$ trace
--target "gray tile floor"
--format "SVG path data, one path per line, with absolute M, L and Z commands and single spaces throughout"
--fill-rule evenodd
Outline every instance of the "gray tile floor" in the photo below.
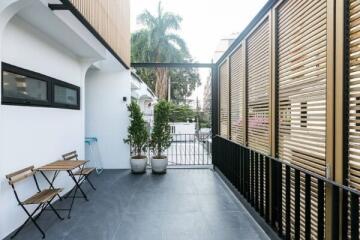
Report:
M 50 239 L 119 240 L 141 240 L 145 239 L 164 240 L 175 240 L 179 239 L 190 240 L 208 240 L 269 239 L 252 219 L 246 211 L 225 186 L 216 173 L 208 169 L 170 169 L 166 175 L 152 175 L 149 169 L 147 174 L 141 175 L 133 175 L 128 171 L 123 170 L 115 171 L 105 171 L 99 176 L 91 176 L 98 190 L 93 192 L 89 187 L 84 186 L 90 200 L 86 202 L 82 199 L 76 202 L 71 218 L 60 222 L 51 211 L 46 211 L 38 221 L 46 233 L 46 239 Z M 32 224 L 28 224 L 25 228 L 15 239 L 42 239 L 37 230 Z M 54 204 L 59 208 L 65 204 L 69 204 L 68 200 Z

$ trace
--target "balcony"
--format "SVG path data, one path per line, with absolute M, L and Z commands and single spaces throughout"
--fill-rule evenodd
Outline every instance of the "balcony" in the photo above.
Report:
M 136 239 L 152 239 L 156 240 L 167 239 L 173 240 L 177 239 L 216 240 L 221 239 L 228 240 L 240 238 L 246 240 L 269 239 L 266 235 L 245 209 L 243 205 L 239 202 L 216 173 L 209 169 L 170 169 L 166 175 L 153 175 L 149 173 L 145 175 L 133 175 L 125 170 L 108 170 L 98 176 L 94 175 L 92 179 L 98 190 L 93 191 L 84 187 L 90 200 L 88 203 L 82 200 L 76 202 L 71 218 L 60 222 L 52 212 L 44 213 L 39 219 L 39 223 L 46 232 L 46 239 Z M 15 239 L 41 239 L 41 235 L 32 224 L 28 224 Z M 60 209 L 62 205 L 67 205 L 69 200 L 63 200 L 62 202 L 58 201 L 54 206 Z
M 136 63 L 133 67 L 204 67 L 212 69 L 212 139 L 195 140 L 192 136 L 187 144 L 182 142 L 189 136 L 180 137 L 167 154 L 174 165 L 196 168 L 200 165 L 206 169 L 169 169 L 167 175 L 133 175 L 124 170 L 105 170 L 103 174 L 91 177 L 98 190 L 94 192 L 86 188 L 90 202 L 77 201 L 71 219 L 60 222 L 50 213 L 39 217 L 39 224 L 44 228 L 48 239 L 265 239 L 278 236 L 285 239 L 359 239 L 360 141 L 360 0 L 283 1 L 279 0 L 270 0 L 218 62 L 213 64 L 171 63 Z M 62 0 L 65 7 L 75 13 L 114 56 L 121 58 L 129 68 L 130 55 L 121 48 L 127 44 L 128 36 L 123 37 L 118 34 L 114 22 L 120 22 L 115 8 L 109 8 L 111 1 Z M 3 142 L 19 147 L 13 151 L 7 150 L 3 163 L 7 165 L 12 159 L 14 153 L 33 142 L 33 136 L 45 128 L 39 123 L 33 133 L 23 137 L 29 128 L 27 124 L 18 124 L 18 119 L 28 119 L 11 111 L 1 126 L 6 126 Z M 98 92 L 106 92 L 107 97 L 112 89 L 115 95 L 121 87 L 120 83 L 114 87 L 112 73 L 103 75 L 91 71 L 90 79 L 101 79 L 101 86 L 112 86 L 86 95 L 98 100 Z M 83 128 L 84 113 L 80 112 L 81 117 L 75 119 L 79 124 L 73 126 L 58 116 L 53 119 L 41 119 L 46 123 L 61 119 L 55 126 L 72 126 L 66 135 L 66 142 L 73 138 L 73 132 Z M 109 125 L 105 132 L 117 132 L 107 122 L 107 114 L 101 114 L 104 108 L 100 106 L 88 119 L 94 119 L 101 125 Z M 114 155 L 105 155 L 120 146 L 109 140 L 103 158 L 116 163 L 120 154 L 128 158 L 122 148 Z M 54 138 L 52 142 L 50 135 L 39 135 L 38 146 L 62 146 L 65 140 Z M 18 235 L 18 239 L 37 239 L 41 237 L 31 223 Z M 31 145 L 18 159 L 28 159 L 33 150 Z M 4 216 L 16 218 L 11 211 L 19 206 L 11 205 Z M 68 200 L 53 203 L 58 209 L 68 204 Z M 18 138 L 14 137 L 13 129 L 19 129 Z M 10 198 L 6 198 L 3 209 L 7 208 Z M 215 171 L 208 168 L 207 164 L 214 164 Z M 212 143 L 212 147 L 205 147 L 205 143 Z M 6 188 L 6 193 L 9 197 L 10 188 Z M 22 25 L 14 21 L 14 27 Z M 82 132 L 77 139 L 82 141 Z M 13 229 L 14 223 L 6 229 Z M 36 16 L 30 12 L 26 16 Z M 17 127 L 7 127 L 11 123 Z M 51 135 L 59 136 L 62 132 Z

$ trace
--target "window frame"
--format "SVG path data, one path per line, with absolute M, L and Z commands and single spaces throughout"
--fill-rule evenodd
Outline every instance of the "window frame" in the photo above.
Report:
M 52 88 L 52 100 L 51 98 L 54 107 L 59 108 L 71 109 L 80 110 L 80 87 L 74 85 L 63 81 L 58 80 L 54 82 L 53 81 Z M 55 86 L 57 86 L 66 88 L 77 91 L 76 92 L 77 100 L 77 104 L 75 105 L 70 104 L 62 103 L 55 102 Z
M 81 103 L 81 99 L 80 94 L 81 94 L 80 87 L 57 79 L 47 76 L 43 74 L 22 68 L 17 66 L 2 62 L 1 65 L 2 66 L 1 73 L 1 105 L 7 105 L 26 106 L 41 107 L 58 108 L 67 109 L 80 110 Z M 47 91 L 46 89 L 47 97 L 47 101 L 35 100 L 24 99 L 9 97 L 4 96 L 4 72 L 8 72 L 16 74 L 35 79 L 41 81 L 46 82 L 47 86 Z M 77 105 L 65 104 L 55 102 L 55 86 L 63 87 L 75 90 L 77 94 Z
M 5 63 L 2 63 L 1 80 L 1 91 L 2 97 L 1 101 L 3 105 L 10 105 L 31 106 L 51 106 L 51 81 L 44 75 L 31 71 Z M 46 82 L 47 88 L 46 92 L 47 96 L 47 100 L 45 101 L 38 100 L 24 99 L 12 97 L 6 97 L 4 94 L 4 72 L 7 72 L 20 75 L 31 78 L 41 81 Z

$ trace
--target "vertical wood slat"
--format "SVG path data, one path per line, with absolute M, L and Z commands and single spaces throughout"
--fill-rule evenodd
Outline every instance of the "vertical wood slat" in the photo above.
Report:
M 345 72 L 345 66 L 349 65 L 345 61 L 345 49 L 348 49 L 348 46 L 345 46 L 345 38 L 348 33 L 348 15 L 346 10 L 347 0 L 337 0 L 335 8 L 335 63 L 335 125 L 335 130 L 334 134 L 335 138 L 334 143 L 335 148 L 334 163 L 334 180 L 339 183 L 346 185 L 347 171 L 347 163 L 348 141 L 344 139 L 348 137 L 348 97 L 347 93 L 348 78 L 344 76 Z M 342 239 L 347 239 L 348 222 L 347 217 L 347 192 L 343 190 L 340 199 L 340 210 L 342 214 L 340 221 L 341 229 L 340 228 Z
M 326 98 L 326 168 L 326 175 L 329 179 L 334 180 L 334 144 L 335 122 L 335 111 L 334 107 L 335 101 L 335 46 L 335 0 L 327 0 L 326 4 L 327 4 L 327 51 L 326 55 L 327 65 Z M 332 188 L 326 185 L 325 199 L 325 229 L 326 231 L 325 238 L 330 240 L 339 238 L 340 229 L 339 226 L 339 211 L 340 203 L 339 205 L 340 197 L 339 190 L 333 187 Z M 336 210 L 335 213 L 330 210 L 332 209 Z M 333 231 L 330 230 L 331 227 Z
M 129 67 L 130 65 L 130 4 L 129 0 L 69 0 L 92 26 L 112 48 L 124 61 Z

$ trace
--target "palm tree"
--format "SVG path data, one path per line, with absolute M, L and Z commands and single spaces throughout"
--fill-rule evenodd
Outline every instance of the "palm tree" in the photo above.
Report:
M 164 12 L 160 0 L 158 7 L 156 16 L 153 15 L 147 10 L 138 16 L 138 22 L 142 24 L 145 28 L 139 31 L 132 36 L 134 58 L 146 62 L 182 62 L 186 59 L 191 58 L 184 40 L 178 35 L 175 32 L 180 29 L 180 25 L 182 18 L 178 15 L 168 12 Z M 166 99 L 168 87 L 169 70 L 164 68 L 155 68 L 155 75 L 156 79 L 155 86 L 155 94 L 161 99 Z

